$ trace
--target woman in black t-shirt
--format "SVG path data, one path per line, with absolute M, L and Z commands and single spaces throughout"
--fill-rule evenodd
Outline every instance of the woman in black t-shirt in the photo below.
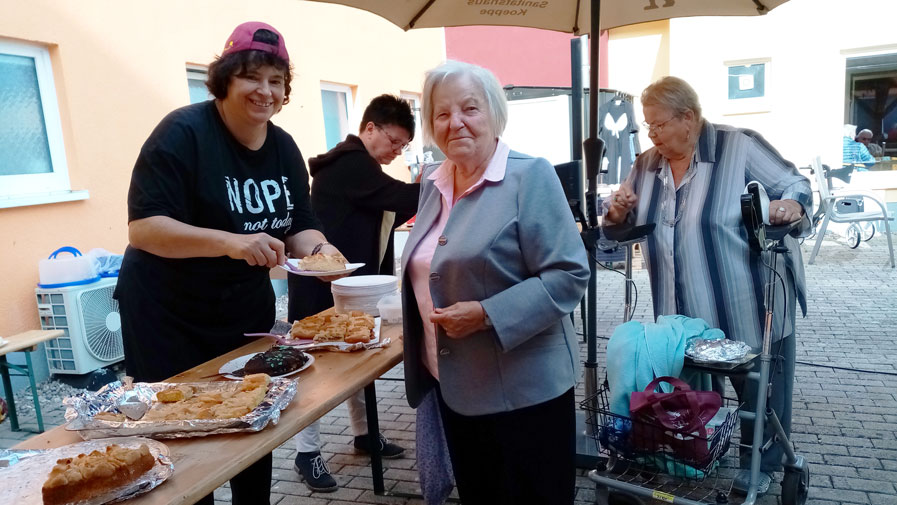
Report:
M 289 59 L 282 36 L 270 25 L 254 22 L 239 25 L 227 41 L 221 56 L 210 65 L 207 86 L 216 99 L 177 109 L 164 118 L 146 141 L 135 164 L 128 196 L 129 240 L 116 290 L 122 319 L 126 372 L 140 381 L 160 381 L 246 344 L 244 333 L 267 332 L 275 321 L 274 296 L 268 269 L 285 263 L 287 251 L 298 258 L 317 250 L 327 253 L 340 252 L 328 244 L 310 207 L 308 176 L 303 158 L 291 136 L 269 121 L 289 100 L 291 73 Z M 232 479 L 233 504 L 269 504 L 271 460 L 270 454 Z M 213 503 L 211 494 L 198 503 Z

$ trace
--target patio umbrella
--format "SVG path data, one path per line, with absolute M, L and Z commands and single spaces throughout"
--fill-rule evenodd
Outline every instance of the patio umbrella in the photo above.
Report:
M 380 16 L 404 29 L 483 25 L 514 26 L 545 29 L 582 35 L 627 25 L 672 18 L 711 15 L 763 15 L 788 0 L 309 0 L 344 5 L 364 10 Z M 594 184 L 604 144 L 597 136 L 598 120 L 590 119 L 589 137 L 584 143 L 590 192 L 594 190 Z M 590 118 L 596 118 L 598 109 L 598 44 L 594 43 L 590 45 L 590 91 Z M 590 224 L 594 225 L 593 216 L 589 216 Z

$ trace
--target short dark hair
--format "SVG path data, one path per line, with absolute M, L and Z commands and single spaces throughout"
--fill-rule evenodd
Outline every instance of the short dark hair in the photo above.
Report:
M 393 95 L 387 94 L 383 94 L 373 99 L 364 111 L 359 128 L 359 132 L 363 131 L 368 122 L 372 122 L 377 125 L 394 125 L 404 129 L 410 134 L 410 140 L 413 140 L 415 129 L 415 120 L 410 106 L 407 101 Z
M 243 76 L 265 65 L 271 66 L 284 73 L 284 84 L 285 88 L 284 105 L 288 103 L 291 90 L 290 84 L 292 77 L 290 64 L 281 58 L 269 52 L 257 50 L 248 50 L 229 54 L 218 58 L 208 66 L 208 77 L 205 83 L 209 91 L 215 98 L 222 100 L 226 97 L 231 78 L 237 76 Z

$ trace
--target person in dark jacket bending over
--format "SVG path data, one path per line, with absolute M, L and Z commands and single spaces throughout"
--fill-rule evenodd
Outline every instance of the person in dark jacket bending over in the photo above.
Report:
M 329 241 L 338 248 L 351 263 L 366 263 L 354 275 L 394 275 L 393 229 L 411 218 L 418 208 L 419 184 L 401 182 L 383 172 L 381 165 L 389 164 L 406 149 L 413 137 L 415 126 L 412 111 L 405 101 L 392 95 L 384 94 L 373 99 L 363 113 L 358 136 L 350 135 L 328 152 L 308 160 L 312 178 L 311 203 Z M 318 422 L 296 435 L 297 453 L 295 468 L 313 491 L 329 492 L 337 489 L 337 483 L 331 475 L 321 455 Z M 334 306 L 329 284 L 298 276 L 289 276 L 289 321 L 295 321 Z M 379 434 L 371 436 L 367 432 L 363 391 L 361 390 L 347 400 L 356 451 L 367 454 L 370 442 L 379 443 L 383 458 L 399 458 L 405 450 Z

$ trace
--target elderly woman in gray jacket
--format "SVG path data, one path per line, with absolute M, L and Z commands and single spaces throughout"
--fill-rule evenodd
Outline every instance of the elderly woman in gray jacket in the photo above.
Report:
M 414 408 L 428 397 L 437 401 L 460 498 L 465 504 L 540 503 L 573 503 L 575 470 L 574 387 L 579 371 L 578 343 L 568 314 L 574 310 L 585 290 L 589 274 L 586 253 L 554 169 L 546 160 L 514 152 L 499 138 L 507 121 L 507 106 L 501 86 L 489 71 L 467 63 L 449 62 L 427 72 L 422 102 L 424 135 L 446 153 L 446 161 L 423 172 L 419 211 L 403 255 L 404 344 L 407 397 Z

